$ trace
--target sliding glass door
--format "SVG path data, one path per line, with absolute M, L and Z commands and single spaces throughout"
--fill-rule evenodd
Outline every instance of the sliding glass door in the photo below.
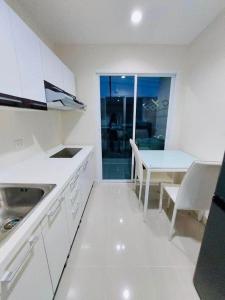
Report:
M 165 146 L 166 129 L 171 85 L 171 77 L 131 76 L 120 75 L 122 76 L 100 76 L 101 115 L 102 159 L 102 169 L 103 179 L 131 179 L 132 167 L 132 154 L 129 142 L 129 138 L 134 138 L 139 149 L 163 150 Z
M 137 145 L 139 149 L 159 150 L 163 150 L 165 146 L 165 142 L 167 125 L 168 110 L 169 104 L 171 81 L 171 77 L 137 77 L 137 92 L 136 113 L 135 140 Z
M 101 125 L 102 147 L 102 163 L 103 179 L 131 179 L 131 151 L 129 143 L 129 139 L 132 138 L 133 132 L 133 118 L 134 96 L 134 76 L 101 76 L 100 79 L 101 107 Z

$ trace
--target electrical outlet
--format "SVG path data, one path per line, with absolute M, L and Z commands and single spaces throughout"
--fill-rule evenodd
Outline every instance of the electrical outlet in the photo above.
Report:
M 15 148 L 16 150 L 20 150 L 23 149 L 24 145 L 24 138 L 17 138 L 19 139 L 15 139 L 14 142 Z

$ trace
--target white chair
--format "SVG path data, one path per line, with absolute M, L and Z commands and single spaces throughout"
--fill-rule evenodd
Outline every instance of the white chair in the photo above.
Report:
M 139 206 L 141 203 L 142 187 L 146 180 L 146 173 L 143 166 L 138 148 L 134 141 L 131 138 L 130 140 L 130 144 L 132 148 L 132 151 L 134 155 L 135 163 L 135 173 L 134 177 L 135 187 L 136 189 L 137 179 L 139 180 L 139 198 L 138 196 L 139 202 Z M 169 183 L 173 183 L 173 178 L 171 177 L 166 173 L 157 173 L 153 172 L 151 175 L 151 180 L 150 184 L 154 184 Z
M 162 184 L 160 194 L 160 213 L 162 210 L 163 194 L 164 190 L 165 190 L 170 199 L 174 202 L 174 208 L 172 218 L 171 226 L 169 236 L 169 240 L 171 240 L 173 233 L 177 212 L 177 210 L 192 210 L 200 212 L 202 215 L 202 212 L 209 210 L 213 194 L 215 190 L 216 183 L 218 178 L 220 167 L 219 163 L 211 162 L 194 162 L 188 170 L 183 179 L 181 185 L 172 185 Z

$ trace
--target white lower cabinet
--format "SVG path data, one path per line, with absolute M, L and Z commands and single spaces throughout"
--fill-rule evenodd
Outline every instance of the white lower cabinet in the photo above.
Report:
M 67 188 L 65 192 L 66 198 L 67 218 L 68 227 L 70 243 L 71 245 L 73 240 L 79 224 L 80 220 L 79 216 L 78 215 L 79 208 L 81 196 L 80 183 L 79 173 L 74 176 L 75 177 L 70 183 Z
M 87 181 L 88 193 L 88 197 L 91 190 L 94 180 L 94 152 L 91 152 L 88 158 L 88 162 L 87 177 Z
M 92 152 L 83 163 L 79 170 L 75 172 L 67 186 L 62 193 L 50 208 L 44 217 L 40 225 L 33 233 L 11 261 L 5 268 L 3 275 L 0 279 L 1 286 L 0 293 L 0 300 L 52 300 L 65 264 L 76 232 L 82 215 L 94 180 L 93 159 L 93 154 Z
M 38 228 L 21 248 L 18 252 L 13 260 L 9 264 L 6 268 L 2 278 L 1 279 L 1 299 L 4 300 L 51 300 L 53 297 L 53 292 L 46 256 L 40 228 Z
M 70 239 L 70 243 L 72 243 L 83 213 L 93 182 L 94 178 L 93 173 L 93 160 L 92 158 L 93 154 L 92 152 L 84 162 L 78 171 L 74 175 L 72 179 L 65 190 L 66 203 L 67 211 L 67 218 L 68 228 Z
M 70 246 L 66 217 L 65 197 L 63 195 L 57 199 L 53 206 L 51 207 L 42 223 L 42 231 L 48 263 L 54 292 L 55 292 L 57 286 L 64 266 L 68 255 Z
M 84 201 L 83 205 L 85 205 L 87 201 L 91 188 L 93 184 L 94 177 L 93 172 L 93 151 L 88 157 L 83 164 L 82 184 L 82 192 Z

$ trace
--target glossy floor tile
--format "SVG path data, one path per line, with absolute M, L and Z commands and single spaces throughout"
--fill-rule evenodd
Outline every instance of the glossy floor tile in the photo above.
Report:
M 123 183 L 102 183 L 94 186 L 87 205 L 80 227 L 73 245 L 71 253 L 56 294 L 55 300 L 118 300 L 122 299 L 151 300 L 157 299 L 162 300 L 179 299 L 186 300 L 199 299 L 192 283 L 194 268 L 197 259 L 204 228 L 193 216 L 185 212 L 178 213 L 176 225 L 176 234 L 171 242 L 168 239 L 169 228 L 172 209 L 165 210 L 160 214 L 157 209 L 158 205 L 158 192 L 157 188 L 152 189 L 150 196 L 150 206 L 146 223 L 143 219 L 142 209 L 138 205 L 137 196 L 131 184 Z

